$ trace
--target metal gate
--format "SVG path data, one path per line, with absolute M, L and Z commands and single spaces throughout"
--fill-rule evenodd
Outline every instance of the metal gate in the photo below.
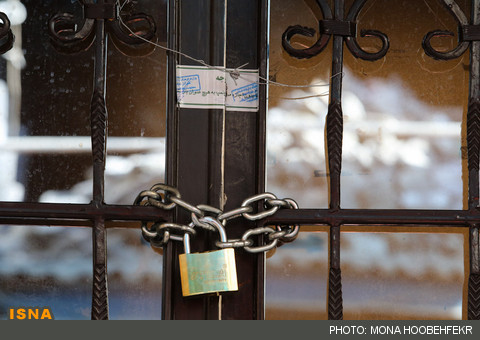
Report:
M 194 206 L 205 204 L 228 211 L 238 207 L 246 198 L 265 191 L 266 135 L 266 119 L 269 43 L 268 39 L 270 2 L 266 0 L 228 1 L 168 0 L 168 41 L 166 167 L 166 183 L 178 189 L 184 199 Z M 298 35 L 313 36 L 316 31 L 299 25 L 285 28 L 282 43 L 286 53 L 297 58 L 311 58 L 321 53 L 332 38 L 333 42 L 330 94 L 326 124 L 326 142 L 329 190 L 329 207 L 325 209 L 281 209 L 272 215 L 256 221 L 249 219 L 234 219 L 228 225 L 228 239 L 242 239 L 246 230 L 274 225 L 328 225 L 329 231 L 328 318 L 343 319 L 342 282 L 340 263 L 341 228 L 348 225 L 377 226 L 403 226 L 460 227 L 469 229 L 468 319 L 480 319 L 479 226 L 478 200 L 479 194 L 479 64 L 479 26 L 480 5 L 478 0 L 471 0 L 471 19 L 451 0 L 443 1 L 459 23 L 459 45 L 450 51 L 437 51 L 432 45 L 436 37 L 453 34 L 445 31 L 432 31 L 426 35 L 422 45 L 426 55 L 437 60 L 458 58 L 470 48 L 470 86 L 468 110 L 466 117 L 466 152 L 468 160 L 468 170 L 464 180 L 468 182 L 468 206 L 462 210 L 342 209 L 340 199 L 343 137 L 342 84 L 344 45 L 357 58 L 376 62 L 388 54 L 389 40 L 387 35 L 374 29 L 357 32 L 359 13 L 369 1 L 317 0 L 314 4 L 320 13 L 318 39 L 312 47 L 299 49 L 292 42 Z M 0 207 L 0 223 L 15 225 L 87 226 L 92 229 L 93 249 L 93 266 L 92 319 L 108 319 L 107 255 L 106 236 L 107 228 L 113 228 L 139 226 L 142 221 L 189 223 L 192 215 L 183 210 L 166 210 L 146 205 L 113 205 L 105 203 L 105 164 L 108 120 L 105 96 L 108 39 L 123 53 L 136 55 L 149 54 L 155 41 L 156 24 L 150 15 L 135 12 L 135 3 L 109 0 L 90 1 L 82 0 L 82 20 L 64 12 L 49 19 L 49 31 L 52 43 L 60 52 L 94 51 L 94 83 L 90 113 L 93 171 L 93 196 L 90 204 L 73 204 L 18 202 L 1 202 Z M 162 318 L 167 319 L 216 319 L 221 314 L 222 319 L 264 319 L 264 281 L 265 253 L 252 253 L 239 249 L 236 255 L 240 291 L 223 294 L 220 304 L 217 296 L 183 298 L 180 290 L 178 255 L 184 251 L 181 242 L 167 242 L 163 251 Z M 242 67 L 258 70 L 258 113 L 239 110 L 189 108 L 177 105 L 176 65 L 198 66 L 198 62 L 228 71 L 230 76 L 240 72 Z M 191 243 L 194 250 L 212 249 L 214 241 L 206 231 L 199 230 Z M 1 40 L 3 53 L 11 48 L 13 37 L 7 17 L 2 15 Z M 357 36 L 378 38 L 381 44 L 376 51 L 367 51 L 358 44 Z M 261 244 L 269 240 L 262 228 L 262 232 L 252 243 Z M 259 202 L 257 212 L 265 209 Z

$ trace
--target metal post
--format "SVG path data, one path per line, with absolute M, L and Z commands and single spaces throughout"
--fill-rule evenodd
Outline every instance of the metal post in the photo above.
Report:
M 469 102 L 467 114 L 467 144 L 468 166 L 469 177 L 468 178 L 468 206 L 469 210 L 474 210 L 478 207 L 479 199 L 479 164 L 480 142 L 480 45 L 480 41 L 471 41 L 470 50 L 470 85 Z M 468 320 L 476 320 L 480 319 L 480 271 L 479 266 L 480 262 L 479 251 L 479 230 L 477 224 L 470 224 L 470 271 L 468 283 Z M 472 0 L 471 16 L 472 14 L 471 25 L 480 25 L 480 0 Z
M 195 204 L 205 203 L 223 209 L 239 205 L 245 198 L 264 189 L 265 90 L 261 89 L 264 98 L 260 112 L 227 112 L 223 109 L 212 110 L 175 108 L 174 74 L 176 57 L 170 53 L 169 70 L 170 85 L 167 141 L 168 139 L 168 161 L 167 176 L 168 183 L 176 186 L 186 200 Z M 170 26 L 169 46 L 213 66 L 236 68 L 248 62 L 247 68 L 261 69 L 262 75 L 266 75 L 266 63 L 259 59 L 266 58 L 267 10 L 268 1 L 257 1 L 253 0 L 230 2 L 222 0 L 187 0 L 181 2 L 170 0 L 170 11 L 176 20 L 175 29 Z M 183 252 L 183 244 L 169 243 L 166 247 L 164 257 L 164 290 L 163 319 L 221 319 L 254 319 L 263 318 L 263 255 L 255 255 L 236 250 L 237 272 L 240 291 L 222 294 L 220 314 L 218 296 L 209 296 L 185 298 L 181 295 L 178 262 L 178 255 Z M 211 250 L 215 240 L 200 230 L 191 244 L 193 252 Z M 230 238 L 240 234 L 253 225 L 232 221 L 227 231 Z M 180 57 L 178 63 L 200 66 L 189 58 Z M 179 222 L 186 221 L 191 217 L 179 213 L 176 218 Z
M 93 204 L 98 207 L 104 204 L 104 180 L 106 149 L 107 123 L 107 111 L 105 102 L 106 74 L 106 56 L 107 37 L 105 33 L 105 19 L 96 19 L 96 25 L 94 90 L 91 105 L 91 132 L 93 164 Z M 93 243 L 93 277 L 92 308 L 91 315 L 92 319 L 101 320 L 108 319 L 108 289 L 107 282 L 106 233 L 105 224 L 103 218 L 97 218 L 94 222 L 94 226 L 92 231 Z M 104 4 L 105 0 L 99 0 L 97 4 Z
M 330 199 L 329 206 L 331 210 L 340 210 L 340 182 L 342 158 L 343 116 L 341 103 L 342 87 L 343 57 L 343 44 L 344 40 L 343 36 L 338 35 L 334 35 L 333 40 L 332 76 L 330 91 L 330 101 L 326 121 L 326 143 L 328 159 Z M 340 225 L 336 224 L 330 226 L 330 264 L 329 279 L 328 302 L 328 313 L 329 319 L 343 319 L 342 287 L 341 282 L 340 255 Z M 343 20 L 344 16 L 344 0 L 335 1 L 334 16 L 334 20 Z

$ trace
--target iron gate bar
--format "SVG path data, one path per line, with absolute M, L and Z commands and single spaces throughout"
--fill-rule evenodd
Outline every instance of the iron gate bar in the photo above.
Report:
M 340 266 L 340 226 L 347 223 L 367 225 L 372 224 L 408 224 L 412 225 L 425 224 L 458 224 L 470 228 L 470 245 L 469 249 L 470 271 L 468 286 L 468 319 L 480 319 L 480 259 L 477 210 L 479 199 L 479 162 L 480 138 L 480 41 L 476 40 L 480 19 L 480 0 L 472 0 L 471 4 L 472 20 L 469 26 L 467 19 L 454 0 L 442 0 L 459 23 L 460 41 L 456 48 L 447 52 L 438 52 L 431 46 L 430 41 L 433 37 L 453 33 L 439 30 L 428 33 L 422 43 L 426 54 L 436 59 L 454 59 L 464 53 L 471 40 L 470 59 L 470 91 L 466 123 L 467 128 L 468 198 L 468 212 L 456 214 L 452 220 L 451 211 L 435 212 L 435 217 L 430 210 L 423 213 L 416 211 L 387 211 L 351 210 L 355 218 L 349 215 L 349 211 L 340 210 L 340 183 L 342 140 L 341 82 L 336 75 L 341 74 L 343 63 L 343 39 L 355 57 L 367 60 L 375 60 L 384 56 L 388 49 L 388 39 L 382 32 L 374 31 L 362 32 L 361 36 L 372 35 L 382 40 L 382 48 L 375 54 L 366 55 L 354 39 L 343 32 L 328 32 L 324 30 L 320 32 L 320 38 L 313 47 L 301 50 L 294 49 L 289 43 L 294 34 L 313 36 L 315 30 L 298 26 L 288 27 L 282 38 L 282 44 L 287 52 L 296 58 L 308 58 L 321 52 L 328 42 L 328 38 L 322 37 L 327 33 L 334 35 L 332 63 L 332 79 L 330 91 L 330 102 L 326 119 L 327 161 L 329 172 L 329 208 L 327 216 L 318 216 L 318 210 L 307 223 L 306 210 L 294 212 L 300 214 L 299 219 L 293 218 L 290 224 L 318 223 L 323 220 L 330 225 L 330 261 L 328 319 L 342 319 L 341 277 Z M 341 23 L 354 21 L 367 0 L 355 0 L 344 22 L 344 0 L 335 0 L 334 5 L 334 21 Z M 317 0 L 326 22 L 331 23 L 331 12 L 326 1 Z M 264 222 L 269 223 L 281 218 L 282 212 Z M 292 217 L 292 212 L 288 212 L 286 217 Z
M 480 121 L 479 113 L 480 90 L 478 77 L 479 67 L 480 41 L 471 41 L 471 76 L 467 129 L 468 169 L 469 173 L 468 210 L 345 209 L 340 209 L 340 197 L 330 183 L 330 209 L 319 209 L 279 210 L 276 215 L 258 223 L 263 225 L 276 224 L 326 224 L 330 226 L 331 258 L 331 268 L 339 267 L 339 238 L 342 225 L 361 225 L 366 227 L 380 225 L 410 227 L 427 225 L 431 227 L 467 227 L 470 232 L 470 271 L 468 297 L 468 319 L 480 319 L 479 231 L 480 215 L 478 208 L 478 155 L 480 139 L 479 132 Z M 98 305 L 93 301 L 92 318 L 104 318 L 108 313 L 106 279 L 105 229 L 111 221 L 172 220 L 172 212 L 159 210 L 155 207 L 107 205 L 103 203 L 103 170 L 97 168 L 94 183 L 94 200 L 89 204 L 70 204 L 7 202 L 0 203 L 0 224 L 18 224 L 55 225 L 92 227 L 94 246 L 94 289 Z M 100 147 L 101 158 L 105 156 L 106 122 L 106 111 L 103 93 L 94 93 L 92 100 L 92 122 L 100 117 L 105 116 L 105 128 L 101 123 L 93 123 L 92 132 L 99 126 L 103 131 L 94 143 L 92 149 L 93 157 Z M 333 135 L 337 134 L 336 141 L 328 143 L 328 139 L 332 129 L 340 127 L 341 106 L 330 116 L 337 117 L 337 122 L 329 125 L 333 128 L 327 128 L 327 149 L 329 170 L 333 175 L 335 166 L 341 167 L 341 133 L 334 131 Z M 330 318 L 337 318 L 342 314 L 341 291 L 341 278 L 330 272 L 329 314 Z M 177 165 L 175 151 L 178 144 L 177 136 L 171 133 L 166 136 L 168 141 L 167 160 L 167 182 L 175 186 Z M 174 58 L 169 58 L 169 114 L 167 123 L 171 132 L 177 127 L 178 117 L 172 114 L 174 106 L 175 63 Z M 335 41 L 338 36 L 334 36 L 334 52 L 332 67 L 332 76 L 334 67 L 341 68 L 342 60 L 343 38 L 354 55 L 362 58 L 361 53 L 355 51 L 354 37 L 339 38 L 342 44 Z M 332 99 L 341 99 L 341 77 L 334 77 L 331 91 Z M 480 21 L 480 0 L 472 0 L 473 24 L 476 28 Z M 168 288 L 177 284 L 171 275 L 164 275 L 164 299 L 171 299 Z M 264 126 L 264 116 L 260 113 L 256 133 L 260 144 L 265 141 Z M 263 53 L 260 63 L 262 70 L 266 69 L 266 43 L 261 39 L 267 39 L 266 34 L 262 34 L 258 46 Z M 430 39 L 437 34 L 431 31 L 424 41 L 424 47 L 427 54 L 438 59 L 439 52 L 428 50 Z M 170 20 L 169 25 L 170 36 L 169 45 L 173 49 L 176 45 L 175 20 Z M 449 58 L 458 57 L 467 42 L 461 41 L 455 50 L 443 54 Z M 342 20 L 344 0 L 335 1 L 335 19 Z M 256 157 L 260 165 L 256 173 L 260 174 L 264 169 L 264 150 L 260 146 Z M 359 12 L 366 0 L 357 0 L 352 6 L 346 20 L 352 20 L 349 14 Z M 263 300 L 263 293 L 257 290 L 257 313 L 253 316 L 260 319 Z M 388 50 L 388 41 L 382 33 L 370 30 L 385 43 L 376 56 Z M 445 4 L 452 4 L 450 8 L 458 19 L 458 7 L 454 1 L 444 0 Z M 175 13 L 178 0 L 170 0 L 169 11 Z M 268 22 L 268 12 L 262 12 L 260 27 Z M 173 247 L 166 247 L 165 256 L 171 259 L 174 254 Z M 257 280 L 263 275 L 263 267 L 259 260 Z M 263 178 L 259 175 L 257 187 L 259 193 L 263 185 Z M 96 69 L 105 60 L 96 55 Z M 305 32 L 290 29 L 288 40 L 295 34 Z M 106 46 L 105 26 L 103 28 L 102 43 Z M 323 12 L 327 2 L 318 0 Z M 328 41 L 329 37 L 322 35 L 318 41 Z M 340 158 L 339 165 L 337 160 L 330 165 L 330 158 Z M 265 9 L 267 2 L 263 1 L 259 8 Z M 76 41 L 86 49 L 85 41 Z M 75 46 L 69 43 L 65 46 L 74 50 Z M 265 88 L 260 86 L 260 93 L 265 94 Z M 333 301 L 333 296 L 339 296 L 340 300 Z M 330 156 L 333 151 L 340 152 L 340 156 L 334 154 Z M 97 26 L 96 36 L 101 31 Z M 95 80 L 101 80 L 97 73 Z M 339 289 L 339 294 L 333 290 Z
M 282 209 L 277 211 L 275 215 L 268 217 L 260 223 L 264 225 L 288 225 L 299 224 L 303 225 L 316 224 L 343 225 L 400 225 L 408 227 L 410 225 L 425 225 L 442 227 L 449 226 L 470 227 L 471 224 L 476 224 L 480 223 L 480 212 L 478 209 L 472 210 L 423 210 L 391 209 L 341 209 L 337 210 L 323 209 Z
M 91 104 L 91 131 L 93 170 L 93 195 L 91 205 L 100 211 L 104 203 L 104 178 L 105 170 L 108 118 L 105 100 L 107 55 L 107 27 L 117 48 L 123 53 L 142 54 L 138 46 L 148 46 L 144 53 L 148 53 L 152 51 L 151 47 L 142 40 L 132 36 L 123 30 L 116 10 L 113 18 L 109 15 L 116 6 L 116 0 L 84 0 L 80 2 L 84 8 L 84 22 L 78 31 L 73 15 L 66 13 L 58 14 L 51 19 L 49 25 L 51 40 L 55 48 L 62 52 L 73 53 L 88 49 L 95 42 L 94 61 L 94 86 Z M 108 320 L 108 291 L 105 217 L 96 215 L 92 231 L 93 251 L 93 278 L 91 319 L 96 320 Z M 136 20 L 148 22 L 149 26 L 142 34 L 147 40 L 151 40 L 155 33 L 155 25 L 149 16 L 143 14 L 130 16 Z M 107 22 L 105 17 L 110 18 Z
M 105 19 L 101 18 L 96 18 L 95 47 L 94 80 L 94 87 L 91 105 L 91 133 L 93 165 L 93 198 L 92 203 L 100 208 L 104 201 L 104 180 L 106 157 L 106 146 L 107 138 L 108 118 L 105 100 L 106 81 L 107 49 L 107 37 L 105 31 Z M 93 280 L 91 316 L 91 320 L 109 320 L 109 314 L 108 292 L 106 231 L 103 218 L 95 218 L 92 232 L 93 246 Z M 97 5 L 101 6 L 105 4 L 105 0 L 97 0 Z
M 225 210 L 236 208 L 245 198 L 265 191 L 265 149 L 266 125 L 265 121 L 266 113 L 266 85 L 259 85 L 259 111 L 255 112 L 228 111 L 226 115 L 225 162 L 225 194 L 227 198 Z M 267 60 L 268 52 L 268 0 L 243 0 L 241 1 L 228 1 L 227 16 L 226 61 L 228 68 L 235 68 L 246 64 L 245 69 L 258 69 L 260 78 L 268 79 L 268 64 Z M 265 257 L 264 253 L 256 254 L 240 251 L 236 254 L 239 282 L 242 286 L 238 293 L 225 295 L 223 311 L 226 319 L 264 319 L 265 263 Z M 257 225 L 253 222 L 235 218 L 228 227 L 228 231 L 232 238 L 241 238 L 245 231 Z M 258 240 L 261 245 L 262 238 L 260 235 Z
M 176 83 L 176 66 L 178 58 L 173 53 L 167 52 L 167 81 L 166 92 L 167 96 L 166 129 L 166 153 L 165 176 L 166 183 L 174 187 L 178 188 L 178 182 L 177 178 L 178 166 L 177 158 L 178 142 L 177 134 L 172 132 L 177 130 L 178 122 L 178 116 L 175 112 L 176 108 L 176 86 L 171 85 Z M 172 259 L 175 254 L 173 246 L 166 246 L 164 249 L 162 272 L 162 319 L 167 320 L 172 320 L 172 307 L 165 301 L 172 301 L 173 297 L 171 288 L 174 283 L 171 273 L 171 268 L 164 265 L 167 258 Z M 179 7 L 178 0 L 167 0 L 167 44 L 169 49 L 174 50 L 178 50 L 179 40 L 177 33 L 177 21 Z M 173 215 L 169 221 L 174 221 Z
M 175 165 L 168 165 L 167 172 L 174 169 L 174 173 L 167 173 L 168 184 L 172 184 L 182 192 L 182 197 L 195 204 L 205 203 L 218 206 L 219 202 L 210 189 L 210 184 L 220 190 L 221 176 L 213 167 L 220 168 L 223 118 L 223 109 L 208 110 L 185 108 L 178 108 L 174 104 L 167 116 L 168 123 L 167 140 L 175 140 L 173 144 L 167 146 L 167 160 Z M 218 29 L 224 19 L 224 11 L 219 7 L 221 2 L 212 0 L 185 0 L 172 2 L 169 5 L 175 5 L 175 12 L 169 12 L 173 27 L 169 32 L 169 47 L 200 59 L 212 65 L 223 65 L 224 37 L 224 29 Z M 168 284 L 163 284 L 162 319 L 166 320 L 179 319 L 209 319 L 211 314 L 209 297 L 203 296 L 188 298 L 182 297 L 179 269 L 178 255 L 184 252 L 182 243 L 167 243 L 163 258 L 164 278 Z M 208 240 L 205 232 L 200 231 L 191 242 L 192 252 L 208 248 Z M 182 223 L 189 221 L 190 215 L 183 211 L 177 211 L 173 222 Z M 176 102 L 175 81 L 169 84 L 169 105 Z M 199 65 L 186 58 L 178 58 L 170 53 L 169 60 L 177 60 L 178 64 Z M 169 74 L 174 78 L 176 63 L 169 62 Z M 209 142 L 216 142 L 212 146 Z
M 356 41 L 356 19 L 367 0 L 356 0 L 351 6 L 347 15 L 345 17 L 345 0 L 334 0 L 333 19 L 332 18 L 332 11 L 326 0 L 316 0 L 324 17 L 319 23 L 320 31 L 320 37 L 314 46 L 304 49 L 294 49 L 289 40 L 296 34 L 300 34 L 313 37 L 315 30 L 297 25 L 287 28 L 282 37 L 282 44 L 285 50 L 291 55 L 298 58 L 310 58 L 320 53 L 328 45 L 329 37 L 333 35 L 332 69 L 331 76 L 329 105 L 326 120 L 326 140 L 329 193 L 329 210 L 333 212 L 340 210 L 340 196 L 342 156 L 343 122 L 343 116 L 341 100 L 342 94 L 343 60 L 343 47 L 345 42 L 349 50 L 355 57 L 371 61 L 380 59 L 387 53 L 389 46 L 388 39 L 385 34 L 374 30 L 362 31 L 361 36 L 373 36 L 379 38 L 382 42 L 382 47 L 378 52 L 370 53 L 363 50 Z M 334 320 L 343 320 L 343 305 L 340 260 L 340 221 L 331 219 L 330 224 L 329 241 L 330 263 L 328 289 L 328 318 Z M 300 223 L 297 220 L 294 224 Z
M 87 204 L 72 204 L 50 203 L 5 202 L 0 202 L 0 224 L 6 220 L 17 217 L 20 218 L 36 218 L 40 223 L 52 219 L 65 223 L 74 220 L 91 220 L 101 216 L 104 220 L 133 221 L 171 220 L 173 212 L 159 209 L 155 207 L 151 206 L 117 205 L 101 204 L 103 205 Z M 21 220 L 20 222 L 15 224 L 22 224 Z
M 264 190 L 264 164 L 264 150 L 265 126 L 263 108 L 260 113 L 246 112 L 230 112 L 226 115 L 224 110 L 207 110 L 177 108 L 171 104 L 176 102 L 174 88 L 175 80 L 170 83 L 167 140 L 174 143 L 168 145 L 167 183 L 180 189 L 184 197 L 195 204 L 206 203 L 218 207 L 227 209 L 231 205 L 238 205 L 245 197 Z M 263 67 L 262 75 L 266 75 L 267 31 L 267 2 L 255 0 L 232 2 L 214 0 L 186 1 L 170 1 L 170 10 L 175 7 L 176 24 L 170 30 L 169 47 L 203 60 L 210 65 L 236 67 L 248 62 L 247 68 Z M 261 257 L 237 250 L 236 257 L 240 292 L 222 294 L 222 319 L 254 319 L 263 318 L 263 261 L 256 260 Z M 178 263 L 178 254 L 183 252 L 183 244 L 167 244 L 164 257 L 164 280 L 163 319 L 212 319 L 218 317 L 218 297 L 199 297 L 185 298 L 181 296 Z M 213 243 L 206 233 L 199 232 L 191 246 L 196 251 L 212 249 Z M 232 223 L 228 231 L 232 236 L 252 226 L 246 223 Z M 175 63 L 169 62 L 169 79 L 174 79 Z M 184 214 L 176 216 L 179 221 L 187 220 L 191 217 Z M 190 60 L 181 57 L 179 64 L 193 64 Z M 260 52 L 266 60 L 260 64 Z M 176 60 L 171 54 L 170 59 Z
M 469 88 L 468 108 L 466 118 L 467 164 L 468 172 L 468 209 L 472 211 L 478 208 L 479 200 L 479 178 L 480 134 L 480 37 L 478 33 L 480 25 L 480 0 L 471 0 L 471 19 L 469 24 L 466 16 L 454 0 L 442 0 L 449 12 L 454 16 L 458 24 L 459 42 L 455 48 L 446 52 L 440 52 L 431 46 L 430 40 L 436 36 L 448 35 L 453 36 L 453 32 L 438 30 L 430 32 L 425 36 L 422 45 L 427 55 L 435 59 L 446 60 L 460 57 L 470 45 Z M 468 319 L 480 319 L 480 258 L 478 248 L 478 222 L 472 220 L 469 224 L 470 230 L 470 244 L 469 251 L 470 269 L 468 285 Z
M 294 224 L 309 225 L 321 224 L 378 225 L 400 224 L 411 225 L 426 225 L 442 227 L 447 226 L 469 227 L 470 224 L 480 224 L 480 209 L 470 210 L 424 210 L 402 209 L 341 209 L 337 210 L 321 209 L 280 209 L 274 215 L 257 222 L 260 225 L 290 225 Z M 12 223 L 17 225 L 28 224 L 42 224 L 50 222 L 67 226 L 76 221 L 86 221 L 101 217 L 106 221 L 138 221 L 145 220 L 172 221 L 173 211 L 165 211 L 152 206 L 103 205 L 99 207 L 92 204 L 27 203 L 11 202 L 1 202 L 0 207 L 0 224 Z
M 333 40 L 332 65 L 332 79 L 330 87 L 330 94 L 328 110 L 326 118 L 326 134 L 327 162 L 329 174 L 329 209 L 336 210 L 340 209 L 340 182 L 342 159 L 343 115 L 341 103 L 342 87 L 342 76 L 334 76 L 343 74 L 343 45 L 344 37 L 341 35 L 334 35 Z M 340 225 L 335 223 L 330 225 L 329 240 L 329 250 L 330 256 L 328 290 L 328 320 L 339 320 L 343 319 L 343 304 L 340 259 Z M 344 0 L 335 1 L 334 8 L 334 19 L 339 21 L 344 19 Z
M 473 210 L 477 208 L 479 203 L 479 164 L 480 142 L 480 44 L 480 40 L 471 41 L 470 52 L 470 89 L 467 116 L 467 144 L 468 166 L 469 175 L 468 178 L 468 193 L 469 209 Z M 478 248 L 478 240 L 479 234 L 478 223 L 471 223 L 470 244 L 469 250 L 470 256 L 470 271 L 468 285 L 468 320 L 480 320 L 480 258 Z M 471 11 L 472 18 L 471 23 L 476 26 L 480 25 L 480 0 L 472 0 Z
M 208 143 L 209 147 L 208 154 L 208 183 L 209 185 L 207 190 L 208 204 L 224 209 L 225 205 L 225 179 L 224 175 L 225 167 L 225 131 L 226 127 L 225 120 L 225 110 L 209 110 L 208 125 Z M 210 62 L 216 66 L 226 66 L 226 33 L 227 29 L 226 24 L 226 1 L 211 1 L 210 40 Z M 206 296 L 205 319 L 218 319 L 219 311 L 219 296 Z M 207 244 L 207 249 L 215 249 L 214 243 L 209 238 L 203 245 Z M 227 317 L 224 313 L 223 318 Z M 221 304 L 226 301 L 220 301 Z

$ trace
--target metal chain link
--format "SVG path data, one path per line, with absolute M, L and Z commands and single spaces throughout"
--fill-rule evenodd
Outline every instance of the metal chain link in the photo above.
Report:
M 250 221 L 260 220 L 273 215 L 280 209 L 298 209 L 298 204 L 291 198 L 278 199 L 274 194 L 267 192 L 249 197 L 242 202 L 241 207 L 225 212 L 220 209 L 204 204 L 195 206 L 181 199 L 181 195 L 178 189 L 162 183 L 154 184 L 149 190 L 144 190 L 139 193 L 134 202 L 135 205 L 150 205 L 166 210 L 170 210 L 178 206 L 191 213 L 191 222 L 187 225 L 172 223 L 161 223 L 157 222 L 148 227 L 148 222 L 143 221 L 141 226 L 142 234 L 145 240 L 155 247 L 163 247 L 171 240 L 183 242 L 185 233 L 192 237 L 196 235 L 195 226 L 210 231 L 219 231 L 207 221 L 216 221 L 225 227 L 228 221 L 240 217 Z M 217 241 L 215 245 L 219 248 L 242 248 L 251 253 L 265 252 L 283 244 L 295 240 L 300 229 L 299 225 L 289 226 L 277 226 L 273 227 L 259 227 L 247 230 L 240 239 L 227 239 L 227 241 Z M 255 242 L 251 237 L 257 235 L 265 235 L 268 244 L 254 246 Z M 263 202 L 263 210 L 254 213 L 256 205 Z

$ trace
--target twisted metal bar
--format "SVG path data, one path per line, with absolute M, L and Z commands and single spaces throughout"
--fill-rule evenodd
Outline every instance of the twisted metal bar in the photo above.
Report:
M 282 45 L 286 52 L 297 58 L 310 58 L 320 53 L 327 45 L 331 36 L 333 35 L 332 75 L 343 74 L 343 41 L 354 57 L 370 61 L 377 60 L 385 56 L 389 48 L 389 41 L 387 36 L 380 31 L 372 30 L 361 30 L 360 37 L 374 37 L 380 39 L 382 46 L 377 52 L 371 53 L 362 49 L 357 41 L 357 18 L 367 0 L 356 0 L 351 6 L 347 16 L 345 16 L 345 0 L 338 0 L 334 1 L 334 14 L 326 0 L 318 0 L 316 1 L 322 12 L 324 19 L 319 21 L 319 29 L 320 37 L 314 45 L 305 49 L 296 49 L 291 44 L 291 39 L 297 34 L 309 37 L 313 37 L 315 33 L 314 29 L 297 25 L 288 27 L 282 37 Z M 342 77 L 332 77 L 330 88 L 330 102 L 326 119 L 326 142 L 330 190 L 329 212 L 340 211 L 340 181 L 342 162 L 343 116 L 341 101 L 342 91 Z M 328 301 L 328 313 L 329 319 L 343 319 L 343 306 L 340 261 L 340 225 L 332 223 L 330 234 L 330 263 Z
M 122 53 L 130 55 L 145 55 L 153 51 L 154 46 L 148 42 L 155 40 L 156 25 L 152 18 L 145 14 L 134 14 L 132 8 L 124 5 L 130 3 L 126 1 L 119 9 L 117 0 L 79 0 L 84 10 L 84 17 L 81 25 L 77 25 L 74 16 L 69 13 L 61 13 L 54 16 L 49 23 L 49 32 L 52 44 L 59 52 L 68 53 L 74 53 L 86 50 L 95 42 L 95 55 L 94 88 L 91 104 L 91 128 L 93 171 L 93 197 L 92 204 L 98 207 L 104 206 L 104 182 L 105 162 L 108 122 L 107 110 L 105 101 L 106 81 L 107 45 L 107 34 L 111 37 L 114 44 Z M 99 320 L 108 319 L 108 299 L 107 276 L 106 243 L 106 230 L 103 218 L 96 218 L 93 230 L 93 275 L 92 298 L 92 319 Z M 126 30 L 125 26 L 140 37 L 133 36 Z
M 330 177 L 332 181 L 336 181 L 332 185 L 331 189 L 336 193 L 332 193 L 331 202 L 335 202 L 333 209 L 339 209 L 339 200 L 340 193 L 339 186 L 342 163 L 342 151 L 343 129 L 343 114 L 341 104 L 339 101 L 332 101 L 329 105 L 328 112 L 326 118 L 326 124 L 328 164 Z
M 94 247 L 93 258 L 93 278 L 92 303 L 91 316 L 92 320 L 108 320 L 109 316 L 108 291 L 107 276 L 106 247 L 106 234 L 104 220 L 100 218 L 95 221 L 95 226 L 93 230 L 93 243 Z
M 466 137 L 467 143 L 467 166 L 469 175 L 468 180 L 468 203 L 469 209 L 474 209 L 478 206 L 479 198 L 479 164 L 480 142 L 480 97 L 470 95 L 468 109 L 466 118 L 467 120 L 466 125 L 467 133 Z
M 357 18 L 361 10 L 364 6 L 367 0 L 356 0 L 351 7 L 345 19 L 343 15 L 332 20 L 332 11 L 326 0 L 317 0 L 317 3 L 321 10 L 324 19 L 319 21 L 319 37 L 316 43 L 310 47 L 305 49 L 297 49 L 292 46 L 291 39 L 296 35 L 301 35 L 312 38 L 315 34 L 315 29 L 298 25 L 288 27 L 282 36 L 282 45 L 286 52 L 292 56 L 300 59 L 313 57 L 322 52 L 327 45 L 331 35 L 338 36 L 343 36 L 346 44 L 351 53 L 357 58 L 370 61 L 374 61 L 383 58 L 389 50 L 389 41 L 387 35 L 377 30 L 361 30 L 360 37 L 374 37 L 379 39 L 383 45 L 376 53 L 368 52 L 361 48 L 357 40 L 356 32 Z
M 441 30 L 431 31 L 424 38 L 422 44 L 426 54 L 434 59 L 447 60 L 460 57 L 470 46 L 470 78 L 468 108 L 466 120 L 467 137 L 468 197 L 468 211 L 476 211 L 479 201 L 479 164 L 480 142 L 480 30 L 480 0 L 471 0 L 471 25 L 466 16 L 454 0 L 443 0 L 443 3 L 459 24 L 459 44 L 453 49 L 446 52 L 435 50 L 431 45 L 431 38 L 443 36 L 453 36 L 453 32 Z M 470 223 L 470 247 L 469 251 L 470 267 L 470 275 L 468 285 L 468 319 L 480 319 L 480 258 L 478 245 L 479 231 L 476 223 Z
M 468 290 L 468 320 L 480 320 L 480 273 L 473 273 L 469 275 Z
M 343 302 L 342 291 L 341 272 L 341 268 L 330 268 L 329 274 L 328 293 L 328 320 L 343 320 Z
M 0 55 L 5 53 L 10 50 L 13 46 L 14 40 L 14 36 L 10 27 L 10 21 L 5 13 L 1 12 L 0 13 Z

